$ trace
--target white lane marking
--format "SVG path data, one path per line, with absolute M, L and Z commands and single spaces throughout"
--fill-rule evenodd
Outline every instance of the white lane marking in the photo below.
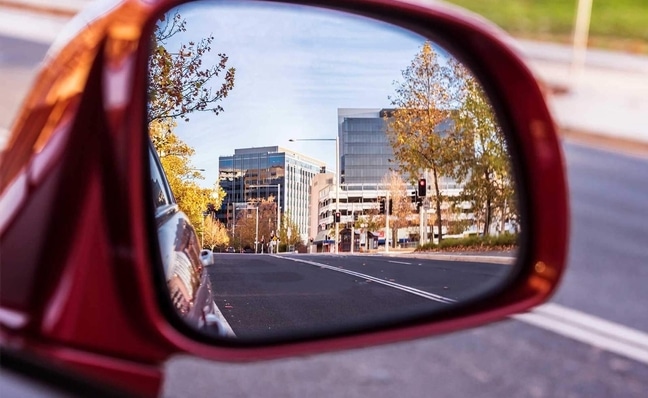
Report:
M 530 312 L 510 316 L 512 318 L 561 335 L 628 358 L 648 365 L 648 334 L 638 330 L 588 314 L 553 303 L 548 303 L 535 308 Z M 382 280 L 363 274 L 334 267 L 319 263 L 280 256 L 275 256 L 332 270 L 366 278 L 370 280 L 436 301 L 444 302 L 448 304 L 455 302 L 454 300 L 391 282 Z M 426 295 L 436 296 L 436 298 L 427 297 Z M 417 291 L 424 294 L 419 294 L 412 291 Z
M 216 303 L 212 301 L 213 308 L 216 316 L 219 327 L 222 328 L 222 336 L 228 337 L 235 338 L 236 336 L 231 326 L 227 321 L 220 309 Z
M 536 308 L 531 312 L 511 316 L 515 319 L 559 334 L 573 339 L 643 363 L 648 364 L 648 334 L 610 321 L 553 303 L 548 303 Z
M 455 300 L 445 297 L 400 284 L 357 272 L 339 268 L 325 264 L 312 261 L 305 260 L 276 255 L 273 255 L 273 257 L 284 259 L 307 264 L 333 271 L 344 273 L 368 280 L 412 294 L 434 301 L 446 304 L 454 303 Z
M 406 265 L 410 265 L 413 263 L 406 262 L 396 261 L 388 260 L 389 263 L 402 264 Z

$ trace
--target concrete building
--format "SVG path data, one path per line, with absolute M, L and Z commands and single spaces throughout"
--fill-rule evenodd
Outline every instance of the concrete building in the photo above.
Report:
M 319 215 L 319 203 L 320 191 L 325 190 L 328 188 L 333 187 L 334 181 L 334 174 L 330 172 L 316 174 L 311 181 L 309 207 L 310 218 L 309 227 L 309 240 L 311 239 L 315 240 L 321 227 L 323 231 L 324 225 L 320 225 L 321 221 Z

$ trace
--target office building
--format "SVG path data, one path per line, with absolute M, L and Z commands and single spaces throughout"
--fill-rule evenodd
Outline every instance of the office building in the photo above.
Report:
M 302 241 L 307 241 L 309 234 L 309 214 L 310 184 L 313 177 L 326 169 L 323 162 L 299 153 L 277 146 L 236 149 L 232 156 L 219 156 L 219 183 L 226 194 L 218 218 L 231 229 L 237 209 L 246 206 L 248 202 L 271 197 L 278 201 L 281 214 L 288 215 L 298 227 Z
M 393 161 L 395 157 L 386 132 L 388 119 L 393 111 L 392 109 L 340 108 L 338 112 L 338 134 L 340 145 L 340 177 L 339 208 L 341 215 L 341 224 L 349 225 L 357 218 L 377 210 L 381 199 L 386 197 L 390 187 L 384 183 L 385 176 L 392 170 L 398 170 L 398 164 Z M 336 203 L 336 189 L 331 178 L 328 184 L 313 186 L 319 192 L 313 192 L 312 196 L 317 198 L 317 203 L 311 203 L 312 209 L 318 213 L 317 230 L 312 224 L 310 234 L 315 242 L 325 240 L 335 226 L 334 219 Z M 462 188 L 451 178 L 441 177 L 439 186 L 445 195 L 458 195 Z M 409 175 L 402 175 L 407 196 L 411 196 L 416 189 Z M 439 125 L 439 134 L 450 128 L 449 121 Z M 407 230 L 396 239 L 406 240 Z M 384 231 L 380 231 L 380 237 L 384 241 Z M 416 217 L 414 204 L 412 217 Z M 418 177 L 427 178 L 424 174 Z

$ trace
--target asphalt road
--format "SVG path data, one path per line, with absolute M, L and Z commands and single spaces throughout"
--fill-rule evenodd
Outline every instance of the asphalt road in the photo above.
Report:
M 201 396 L 215 390 L 226 396 L 307 397 L 379 397 L 408 396 L 415 397 L 644 397 L 648 388 L 648 365 L 519 321 L 510 319 L 498 323 L 456 333 L 385 346 L 252 364 L 222 364 L 191 358 L 176 358 L 169 362 L 164 395 L 168 397 Z M 648 199 L 648 159 L 566 142 L 564 146 L 570 190 L 571 216 L 570 249 L 567 272 L 553 302 L 648 333 L 648 318 L 646 314 L 648 270 Z
M 354 255 L 346 256 L 314 255 L 216 254 L 214 265 L 207 268 L 212 284 L 216 302 L 239 340 L 264 339 L 281 336 L 292 337 L 298 334 L 323 333 L 327 331 L 365 328 L 381 322 L 392 322 L 444 310 L 454 303 L 472 299 L 503 282 L 512 270 L 511 264 L 486 263 L 471 261 L 455 261 L 421 258 L 369 256 Z
M 163 397 L 227 396 L 232 397 L 358 397 L 429 396 L 462 397 L 472 396 L 487 397 L 644 397 L 648 388 L 648 365 L 519 321 L 509 319 L 498 323 L 453 334 L 378 347 L 250 364 L 217 363 L 194 358 L 178 357 L 167 362 Z M 622 324 L 647 333 L 648 273 L 648 160 L 569 142 L 564 145 L 570 189 L 572 221 L 568 272 L 553 302 Z M 0 128 L 7 128 L 24 95 L 45 47 L 0 36 Z

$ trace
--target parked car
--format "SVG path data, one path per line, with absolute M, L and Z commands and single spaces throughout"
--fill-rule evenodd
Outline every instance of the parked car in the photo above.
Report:
M 214 255 L 212 251 L 208 249 L 202 249 L 200 255 L 201 261 L 204 266 L 214 265 Z
M 211 282 L 203 267 L 213 264 L 214 258 L 211 250 L 205 249 L 198 252 L 200 245 L 197 235 L 187 216 L 179 209 L 154 149 L 150 145 L 149 154 L 152 199 L 155 211 L 160 257 L 164 274 L 173 306 L 179 314 L 190 324 L 214 334 L 223 334 L 227 331 L 218 328 L 222 322 L 221 315 L 214 302 Z

